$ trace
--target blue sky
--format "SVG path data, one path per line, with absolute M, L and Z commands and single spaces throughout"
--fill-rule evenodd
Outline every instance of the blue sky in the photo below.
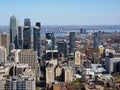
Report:
M 114 25 L 119 25 L 120 23 L 120 0 L 0 0 L 0 25 L 9 25 L 9 19 L 11 15 L 15 15 L 18 20 L 19 23 L 23 25 L 24 18 L 30 18 L 32 22 L 33 26 L 36 21 L 40 21 L 42 24 L 43 25 Z

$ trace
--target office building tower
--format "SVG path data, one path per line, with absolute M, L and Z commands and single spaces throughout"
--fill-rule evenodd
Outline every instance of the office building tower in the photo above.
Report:
M 80 51 L 75 51 L 75 65 L 80 65 L 81 63 L 81 56 Z
M 55 48 L 54 33 L 46 33 L 46 50 L 54 50 Z
M 55 79 L 54 72 L 54 68 L 52 64 L 48 64 L 46 67 L 46 83 L 53 83 Z
M 36 90 L 35 81 L 34 77 L 28 76 L 16 76 L 12 77 L 9 77 L 11 78 L 7 80 L 6 83 L 6 90 Z
M 45 59 L 48 60 L 58 59 L 58 50 L 46 50 L 46 52 Z
M 64 82 L 71 82 L 73 79 L 73 71 L 72 67 L 68 66 L 64 67 Z
M 80 28 L 80 34 L 86 34 L 86 29 Z
M 2 33 L 0 36 L 0 45 L 5 47 L 6 49 L 7 57 L 9 53 L 9 49 L 10 39 L 9 34 L 5 33 Z
M 57 44 L 57 48 L 59 55 L 60 53 L 64 54 L 64 57 L 68 56 L 67 55 L 67 44 L 63 39 L 62 41 L 58 41 Z
M 99 46 L 101 43 L 101 37 L 100 39 L 101 32 L 94 32 L 94 47 L 95 49 L 99 48 Z
M 14 47 L 17 48 L 17 23 L 16 18 L 13 14 L 13 16 L 11 16 L 10 21 L 10 43 L 12 43 L 16 46 Z
M 19 52 L 18 57 L 19 62 L 24 64 L 28 64 L 30 67 L 32 69 L 36 71 L 37 67 L 37 52 L 35 51 L 29 50 L 31 49 L 25 49 L 27 50 L 23 50 Z
M 24 24 L 23 37 L 23 48 L 26 49 L 31 49 L 31 24 L 30 19 L 26 19 L 24 20 Z
M 23 49 L 23 33 L 22 26 L 18 26 L 18 47 L 19 49 Z
M 0 62 L 6 62 L 7 61 L 6 48 L 4 46 L 0 46 Z
M 33 41 L 34 39 L 33 43 L 34 42 L 33 46 L 33 50 L 38 52 L 37 53 L 37 54 L 40 59 L 40 51 L 41 53 L 40 48 L 40 27 L 41 29 L 40 23 L 36 23 L 36 27 L 35 25 L 33 32 L 33 39 L 34 37 Z
M 70 55 L 73 54 L 74 54 L 75 48 L 75 32 L 71 32 L 68 34 L 70 34 L 69 38 L 70 42 L 69 40 L 69 47 L 70 45 L 69 50 Z

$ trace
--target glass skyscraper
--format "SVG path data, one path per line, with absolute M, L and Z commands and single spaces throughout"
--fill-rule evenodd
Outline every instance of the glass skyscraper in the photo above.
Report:
M 16 49 L 17 47 L 17 23 L 16 18 L 13 14 L 10 19 L 10 43 L 14 44 L 15 46 Z
M 70 46 L 69 51 L 70 54 L 74 54 L 75 48 L 75 32 L 70 32 L 69 35 L 70 33 L 69 40 L 70 40 L 69 45 Z
M 37 22 L 36 25 L 33 30 L 33 34 L 34 42 L 33 47 L 34 51 L 37 51 L 37 54 L 40 59 L 40 51 L 41 53 L 40 48 L 40 32 L 41 26 L 39 22 Z
M 19 49 L 23 49 L 23 33 L 22 26 L 18 26 L 18 47 Z
M 24 24 L 23 37 L 23 48 L 26 49 L 31 49 L 31 23 L 30 18 L 29 20 L 28 18 L 24 20 Z

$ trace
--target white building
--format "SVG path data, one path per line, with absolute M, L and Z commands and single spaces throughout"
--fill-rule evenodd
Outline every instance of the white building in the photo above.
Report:
M 6 62 L 7 60 L 6 48 L 4 46 L 0 46 L 0 62 Z

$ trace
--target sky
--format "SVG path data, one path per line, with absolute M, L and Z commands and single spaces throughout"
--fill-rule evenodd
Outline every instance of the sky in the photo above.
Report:
M 23 25 L 25 17 L 26 18 L 30 18 L 33 26 L 34 24 L 35 26 L 35 22 L 41 22 L 42 25 L 120 25 L 120 0 L 0 0 L 0 25 L 9 25 L 10 20 L 9 20 L 12 15 L 15 15 L 19 24 Z

